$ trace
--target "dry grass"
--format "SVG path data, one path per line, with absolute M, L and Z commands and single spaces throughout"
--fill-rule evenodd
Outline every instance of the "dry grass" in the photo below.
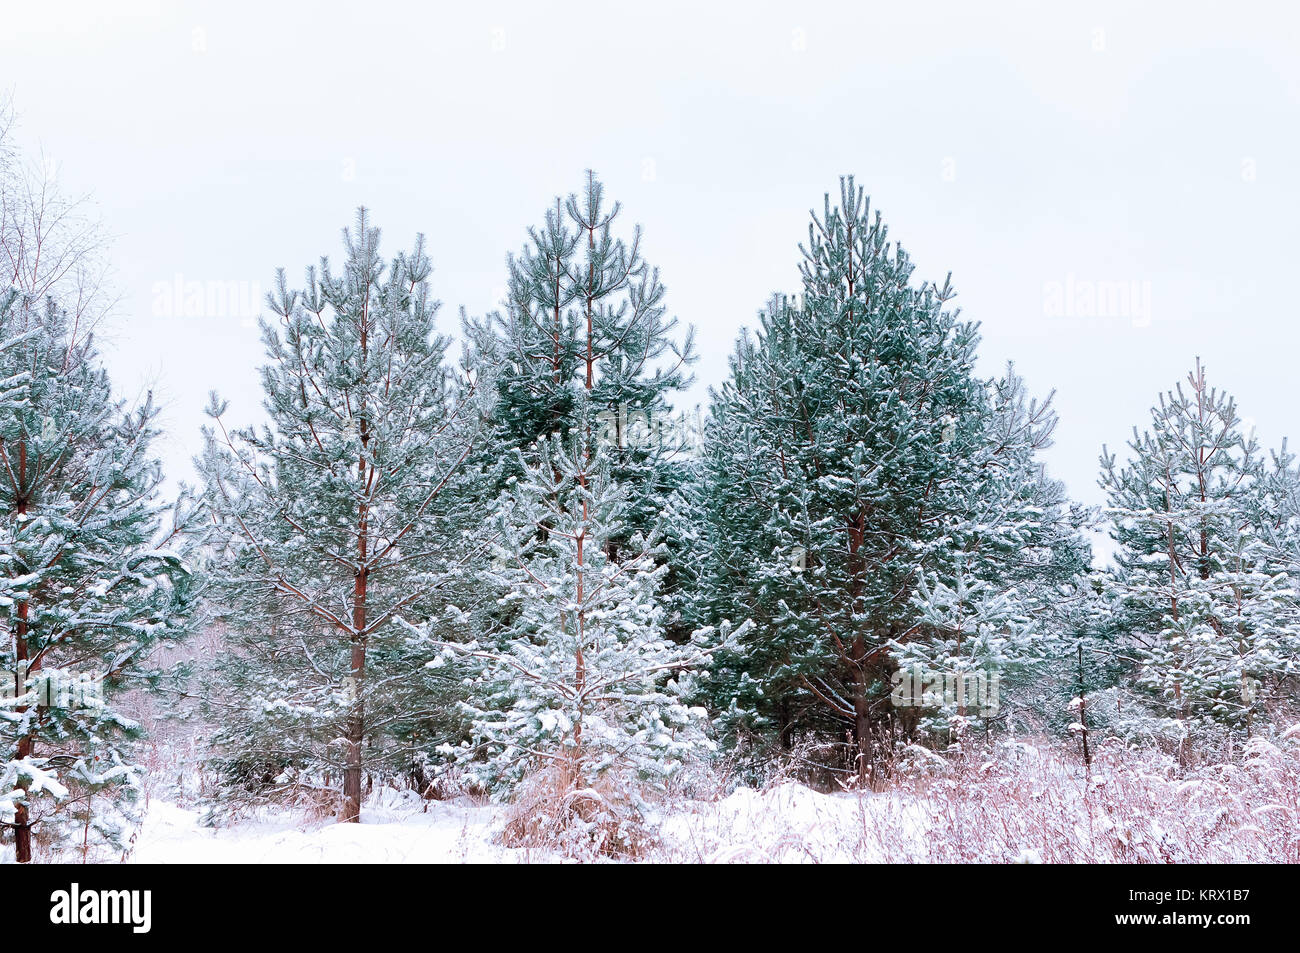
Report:
M 889 860 L 958 862 L 1007 861 L 1066 863 L 1219 863 L 1249 861 L 1300 862 L 1300 757 L 1261 740 L 1250 744 L 1241 763 L 1213 764 L 1182 772 L 1173 759 L 1156 753 L 1132 751 L 1114 743 L 1103 746 L 1090 769 L 1060 750 L 1005 747 L 988 761 L 973 757 L 960 760 L 944 776 L 907 782 L 902 790 L 924 816 L 925 837 L 906 837 L 878 822 Z
M 522 782 L 506 811 L 504 825 L 498 836 L 499 842 L 507 847 L 539 850 L 571 859 L 585 861 L 604 859 L 634 860 L 645 857 L 655 845 L 652 827 L 647 821 L 635 792 L 612 775 L 605 775 L 587 785 L 574 788 L 555 770 L 543 770 Z
M 1128 750 L 1114 743 L 1103 746 L 1091 766 L 1082 765 L 1075 753 L 1052 742 L 1004 744 L 951 757 L 906 753 L 894 767 L 892 783 L 878 791 L 817 792 L 792 780 L 779 778 L 762 791 L 738 791 L 724 800 L 669 817 L 666 835 L 651 854 L 651 859 L 682 862 L 1097 863 L 1150 863 L 1300 862 L 1300 745 L 1276 746 L 1257 739 L 1238 762 L 1181 770 L 1173 759 L 1155 752 Z

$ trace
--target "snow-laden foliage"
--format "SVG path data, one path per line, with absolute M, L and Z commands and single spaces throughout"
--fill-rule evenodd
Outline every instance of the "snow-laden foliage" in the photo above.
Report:
M 687 368 L 694 359 L 692 331 L 676 341 L 677 320 L 668 316 L 659 272 L 644 259 L 639 225 L 624 239 L 616 229 L 622 206 L 606 201 L 604 186 L 590 171 L 581 194 L 558 200 L 540 227 L 530 228 L 524 250 L 509 258 L 508 293 L 501 310 L 480 321 L 466 321 L 467 336 L 475 345 L 470 358 L 483 369 L 492 391 L 493 450 L 508 451 L 501 458 L 504 476 L 519 475 L 512 450 L 530 452 L 540 438 L 565 433 L 574 426 L 580 413 L 589 413 L 604 442 L 616 449 L 609 461 L 616 480 L 637 489 L 628 505 L 636 523 L 654 524 L 659 514 L 650 509 L 655 485 L 676 445 L 672 439 L 638 440 L 625 428 L 640 421 L 655 427 L 669 418 L 671 396 L 691 383 Z
M 541 440 L 571 431 L 585 413 L 584 427 L 605 447 L 612 477 L 627 490 L 626 534 L 647 532 L 660 523 L 668 499 L 686 475 L 681 465 L 692 438 L 670 402 L 692 382 L 689 370 L 695 359 L 692 328 L 679 332 L 677 319 L 669 315 L 659 271 L 644 258 L 641 227 L 623 228 L 621 204 L 608 201 L 603 184 L 589 170 L 582 191 L 557 200 L 540 225 L 528 229 L 524 249 L 508 259 L 507 295 L 501 309 L 480 320 L 464 321 L 469 363 L 481 377 L 488 434 L 472 460 L 478 469 L 493 475 L 484 486 L 489 499 L 507 486 L 509 477 L 522 478 L 519 458 L 535 463 Z M 657 558 L 671 565 L 662 587 L 671 635 L 680 639 L 691 631 L 680 622 L 683 606 L 693 598 L 682 578 L 685 566 L 699 556 L 679 545 L 674 526 L 663 526 L 667 550 Z M 627 541 L 615 538 L 611 543 L 615 551 Z
M 891 654 L 897 667 L 891 678 L 891 700 L 896 707 L 919 709 L 919 728 L 958 741 L 971 724 L 987 724 L 1000 713 L 1001 679 L 1018 665 L 1026 666 L 1034 656 L 1034 624 L 1012 590 L 1000 591 L 960 570 L 952 586 L 936 578 L 920 580 L 914 602 L 918 611 L 917 626 L 932 634 L 927 638 L 891 643 Z
M 547 770 L 565 791 L 581 789 L 610 774 L 657 784 L 691 761 L 703 759 L 715 747 L 707 730 L 707 712 L 688 701 L 694 681 L 707 677 L 710 657 L 738 634 L 730 625 L 698 632 L 682 645 L 665 638 L 658 589 L 666 568 L 656 560 L 663 548 L 654 536 L 626 535 L 627 491 L 612 478 L 605 450 L 577 434 L 573 440 L 547 439 L 537 464 L 520 463 L 524 475 L 499 498 L 491 578 L 502 591 L 501 608 L 508 621 L 500 630 L 474 640 L 435 643 L 440 652 L 430 665 L 453 667 L 465 679 L 462 706 L 470 722 L 472 736 L 450 751 L 481 786 L 501 794 L 528 775 Z M 616 561 L 610 554 L 610 542 L 619 537 L 627 540 Z
M 703 594 L 714 614 L 754 616 L 747 662 L 722 665 L 716 702 L 729 725 L 762 732 L 773 727 L 787 746 L 798 733 L 854 740 L 848 762 L 862 776 L 873 770 L 877 735 L 912 731 L 915 719 L 888 704 L 898 645 L 912 643 L 907 659 L 960 667 L 965 646 L 936 614 L 923 615 L 920 586 L 956 588 L 961 574 L 1020 602 L 1008 615 L 1026 619 L 1054 601 L 1044 587 L 1062 584 L 1087 567 L 1088 553 L 1077 531 L 1082 520 L 1034 458 L 1048 444 L 1056 421 L 1049 405 L 1028 399 L 1016 375 L 985 382 L 973 373 L 978 329 L 949 308 L 951 287 L 912 282 L 913 265 L 850 179 L 842 183 L 841 203 L 812 218 L 801 270 L 804 285 L 799 300 L 776 298 L 762 316 L 758 336 L 741 335 L 728 379 L 714 395 L 701 497 L 682 501 L 707 521 Z
M 89 335 L 76 336 L 69 316 L 56 302 L 8 293 L 0 303 L 0 625 L 0 818 L 20 860 L 30 857 L 33 834 L 50 844 L 73 837 L 81 844 L 106 842 L 119 847 L 138 780 L 132 745 L 139 727 L 115 705 L 121 691 L 160 678 L 150 659 L 153 650 L 186 634 L 199 584 L 186 559 L 184 529 L 193 512 L 185 500 L 171 508 L 160 503 L 161 470 L 152 453 L 158 411 L 150 398 L 131 408 L 116 398 Z
M 215 744 L 230 789 L 343 783 L 345 820 L 359 816 L 362 765 L 414 766 L 421 751 L 442 739 L 440 686 L 406 650 L 403 632 L 392 623 L 400 612 L 438 614 L 463 580 L 462 567 L 473 551 L 461 467 L 474 442 L 473 381 L 456 379 L 444 359 L 447 341 L 434 330 L 438 304 L 431 295 L 423 238 L 385 264 L 379 253 L 380 234 L 361 209 L 354 230 L 345 230 L 346 256 L 340 273 L 327 260 L 307 269 L 303 289 L 293 291 L 280 270 L 261 328 L 268 363 L 261 369 L 268 426 L 235 430 L 225 424 L 225 404 L 213 395 L 204 455 L 198 463 L 220 540 L 217 594 L 229 641 L 211 686 L 209 705 L 222 724 Z
M 1208 738 L 1221 736 L 1223 729 L 1245 734 L 1294 679 L 1300 664 L 1300 612 L 1297 605 L 1293 531 L 1275 494 L 1291 480 L 1285 451 L 1270 462 L 1261 452 L 1253 433 L 1244 431 L 1233 398 L 1209 385 L 1199 361 L 1186 384 L 1160 397 L 1148 430 L 1134 431 L 1127 463 L 1104 453 L 1102 483 L 1107 492 L 1117 564 L 1104 583 L 1113 597 L 1113 623 L 1136 662 L 1136 683 L 1147 692 L 1156 723 L 1133 718 L 1128 728 L 1176 739 L 1185 755 L 1188 739 L 1202 729 Z

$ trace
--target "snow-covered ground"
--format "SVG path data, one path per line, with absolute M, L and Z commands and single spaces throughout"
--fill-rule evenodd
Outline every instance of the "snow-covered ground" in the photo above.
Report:
M 311 823 L 295 812 L 268 814 L 223 828 L 203 827 L 200 812 L 155 799 L 150 805 L 129 861 L 137 863 L 439 863 L 554 862 L 563 858 L 542 850 L 503 847 L 493 840 L 504 819 L 503 807 L 467 800 L 423 802 L 407 793 L 385 790 L 366 804 L 362 824 Z M 716 802 L 683 802 L 658 820 L 660 836 L 650 859 L 715 862 L 844 860 L 861 859 L 856 839 L 845 834 L 862 828 L 862 813 L 888 801 L 885 796 L 829 795 L 792 783 L 759 792 L 743 788 Z
M 999 745 L 997 751 L 949 760 L 932 755 L 921 776 L 896 777 L 884 791 L 826 793 L 790 780 L 777 780 L 760 789 L 716 785 L 716 798 L 661 797 L 637 836 L 634 859 L 681 863 L 934 862 L 1159 863 L 1300 862 L 1300 730 L 1298 726 L 1271 743 L 1261 738 L 1248 744 L 1239 762 L 1182 769 L 1172 757 L 1105 744 L 1087 768 L 1067 751 L 1018 742 Z M 204 826 L 198 798 L 162 783 L 152 790 L 126 860 L 137 863 L 532 863 L 570 860 L 551 840 L 535 848 L 505 847 L 500 836 L 511 817 L 546 817 L 527 805 L 512 808 L 467 798 L 423 801 L 413 791 L 379 787 L 365 804 L 362 824 L 339 824 L 301 808 L 265 808 L 223 827 Z M 81 862 L 76 853 L 42 860 Z M 121 855 L 89 858 L 118 861 Z M 581 848 L 582 860 L 595 852 Z
M 201 812 L 157 800 L 150 805 L 129 861 L 139 863 L 357 863 L 506 862 L 524 851 L 509 851 L 490 843 L 496 808 L 437 801 L 425 813 L 416 805 L 371 806 L 361 824 L 311 823 L 290 811 L 215 829 L 200 825 Z

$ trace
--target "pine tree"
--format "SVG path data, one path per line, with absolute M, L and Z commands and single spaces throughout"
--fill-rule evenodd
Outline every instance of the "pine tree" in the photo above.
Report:
M 694 361 L 693 332 L 689 328 L 680 343 L 674 339 L 677 319 L 668 317 L 659 272 L 643 258 L 640 226 L 626 240 L 615 233 L 621 205 L 607 203 L 603 184 L 589 170 L 583 192 L 555 202 L 540 227 L 529 228 L 526 248 L 509 259 L 508 296 L 503 310 L 481 321 L 466 321 L 466 337 L 473 342 L 473 361 L 492 390 L 493 457 L 503 462 L 494 485 L 499 490 L 509 476 L 519 476 L 514 453 L 496 456 L 498 449 L 523 451 L 526 457 L 543 438 L 568 432 L 576 424 L 579 406 L 591 409 L 586 425 L 611 447 L 610 462 L 614 478 L 629 489 L 631 507 L 629 527 L 644 531 L 658 520 L 665 499 L 678 483 L 673 461 L 680 450 L 680 436 L 671 425 L 671 396 L 690 385 L 689 366 Z
M 394 699 L 420 695 L 424 669 L 403 647 L 403 631 L 391 623 L 401 611 L 437 613 L 442 599 L 452 594 L 468 546 L 466 502 L 456 483 L 472 446 L 472 381 L 456 387 L 443 357 L 448 342 L 434 331 L 438 304 L 429 296 L 430 265 L 421 235 L 410 252 L 398 254 L 386 268 L 379 254 L 380 235 L 362 208 L 352 231 L 344 230 L 347 257 L 340 275 L 327 262 L 307 269 L 304 289 L 291 292 L 281 269 L 268 303 L 275 319 L 261 322 L 268 363 L 261 371 L 269 426 L 232 431 L 223 424 L 225 405 L 213 396 L 201 468 L 214 518 L 225 533 L 222 598 L 229 607 L 228 623 L 247 644 L 265 640 L 265 649 L 238 653 L 226 677 L 255 695 L 245 697 L 244 744 L 293 724 L 299 732 L 331 731 L 344 742 L 326 747 L 326 761 L 306 765 L 311 772 L 342 775 L 342 820 L 359 821 L 366 745 L 375 751 L 404 723 Z M 273 778 L 291 757 L 268 767 Z M 425 705 L 408 708 L 410 719 Z
M 625 522 L 630 509 L 627 490 L 612 479 L 606 449 L 579 432 L 569 440 L 548 437 L 534 463 L 518 462 L 524 477 L 503 497 L 497 514 L 492 579 L 504 593 L 503 602 L 516 608 L 504 629 L 462 642 L 437 641 L 439 665 L 453 662 L 466 671 L 469 691 L 463 706 L 473 734 L 453 753 L 485 788 L 504 794 L 529 774 L 547 770 L 563 792 L 578 790 L 612 774 L 626 780 L 655 784 L 714 749 L 705 726 L 705 710 L 687 703 L 696 681 L 707 676 L 708 660 L 737 634 L 730 625 L 699 631 L 684 645 L 666 639 L 657 591 L 666 569 L 658 560 L 662 547 L 654 535 L 629 534 Z M 628 547 L 617 562 L 609 556 L 608 541 L 626 537 Z
M 982 437 L 974 453 L 963 464 L 969 476 L 961 482 L 970 490 L 965 512 L 949 523 L 950 569 L 935 574 L 932 587 L 919 593 L 916 605 L 922 614 L 909 645 L 892 653 L 901 668 L 903 657 L 928 658 L 932 669 L 953 674 L 970 668 L 969 649 L 980 648 L 980 672 L 1011 705 L 997 705 L 982 718 L 983 728 L 1040 731 L 1043 710 L 1063 728 L 1073 694 L 1085 690 L 1079 679 L 1080 624 L 1092 603 L 1091 550 L 1083 534 L 1097 523 L 1097 514 L 1070 501 L 1063 484 L 1049 477 L 1037 454 L 1050 447 L 1058 421 L 1050 399 L 1035 400 L 1011 364 L 1003 376 L 987 382 L 988 401 Z M 987 632 L 987 646 L 961 637 L 975 622 Z M 1088 644 L 1089 664 L 1094 666 L 1097 646 Z M 956 651 L 945 659 L 946 646 Z M 949 711 L 948 718 L 965 717 Z M 952 624 L 942 623 L 947 612 Z
M 951 585 L 936 576 L 919 580 L 914 602 L 917 609 L 916 631 L 925 630 L 930 637 L 899 640 L 892 644 L 891 658 L 897 667 L 891 678 L 891 699 L 897 708 L 919 708 L 921 729 L 959 743 L 971 726 L 986 724 L 999 713 L 1002 673 L 1027 660 L 1034 627 L 1012 591 L 1001 590 L 960 569 Z
M 1084 765 L 1090 765 L 1096 746 L 1093 736 L 1121 734 L 1134 705 L 1129 685 L 1130 654 L 1117 607 L 1119 599 L 1105 570 L 1094 570 L 1061 589 L 1047 629 L 1044 657 L 1025 682 L 1014 682 L 1010 687 L 1022 701 L 1033 723 L 1027 721 L 1021 726 L 1028 729 L 1043 728 L 1075 736 Z
M 1278 520 L 1269 495 L 1273 481 L 1254 435 L 1243 433 L 1234 399 L 1208 384 L 1199 360 L 1186 385 L 1164 395 L 1152 410 L 1151 429 L 1135 433 L 1129 445 L 1131 459 L 1121 466 L 1114 455 L 1103 451 L 1101 485 L 1107 491 L 1117 563 L 1107 582 L 1116 596 L 1115 624 L 1125 635 L 1138 662 L 1137 681 L 1151 696 L 1160 722 L 1137 725 L 1176 738 L 1181 756 L 1186 757 L 1194 734 L 1213 727 L 1248 733 L 1282 678 L 1293 676 L 1297 665 L 1297 606 L 1289 566 L 1271 543 L 1270 527 Z
M 718 706 L 761 730 L 773 725 L 787 743 L 795 728 L 826 740 L 851 735 L 854 769 L 862 779 L 874 770 L 873 734 L 898 715 L 886 709 L 897 644 L 943 635 L 919 623 L 918 588 L 927 577 L 955 587 L 962 572 L 972 572 L 987 585 L 1027 587 L 1086 558 L 1057 485 L 1045 479 L 1032 457 L 1049 440 L 1054 418 L 1046 406 L 1027 402 L 1015 375 L 986 384 L 973 374 L 978 329 L 949 309 L 951 286 L 912 285 L 913 265 L 849 178 L 841 183 L 841 204 L 814 216 L 803 252 L 801 301 L 778 298 L 762 313 L 758 337 L 741 336 L 728 381 L 714 395 L 706 461 L 713 556 L 708 587 L 715 612 L 738 614 L 742 605 L 755 620 L 748 663 L 727 666 Z M 1079 551 L 1073 556 L 1058 551 L 1067 539 Z
M 603 445 L 611 477 L 627 496 L 621 532 L 604 540 L 607 558 L 617 562 L 634 535 L 646 536 L 657 525 L 682 479 L 683 435 L 671 416 L 671 398 L 690 384 L 689 367 L 695 359 L 690 329 L 677 341 L 677 321 L 665 310 L 666 291 L 657 270 L 643 258 L 641 228 L 620 232 L 621 205 L 607 202 L 604 185 L 589 170 L 582 192 L 556 201 L 540 226 L 530 229 L 524 250 L 508 259 L 508 294 L 502 310 L 478 321 L 464 320 L 470 366 L 477 370 L 483 391 L 485 441 L 480 452 L 468 462 L 483 478 L 477 482 L 486 502 L 507 508 L 528 467 L 544 459 L 548 440 L 583 430 L 585 440 Z M 676 570 L 695 557 L 676 548 L 676 535 L 653 558 L 673 564 L 660 583 L 660 600 L 672 603 L 665 631 L 679 642 L 690 635 L 679 606 L 691 598 Z M 477 631 L 517 631 L 517 606 L 481 604 L 473 611 Z M 501 583 L 485 575 L 485 589 Z
M 120 848 L 140 779 L 130 746 L 141 730 L 114 705 L 121 691 L 161 676 L 150 660 L 151 651 L 186 634 L 199 584 L 185 561 L 185 532 L 192 510 L 182 501 L 169 508 L 158 501 L 162 472 L 150 449 L 158 432 L 152 399 L 132 408 L 115 398 L 92 341 L 56 303 L 10 294 L 0 304 L 0 509 L 4 515 L 0 556 L 0 611 L 6 634 L 0 645 L 0 672 L 7 682 L 0 691 L 0 816 L 13 833 L 17 861 L 31 861 L 33 828 L 41 825 L 52 842 L 68 837 L 74 821 L 82 844 L 92 840 Z

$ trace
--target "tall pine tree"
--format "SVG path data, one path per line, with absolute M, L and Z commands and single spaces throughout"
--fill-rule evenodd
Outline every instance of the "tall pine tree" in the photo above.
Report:
M 947 637 L 926 624 L 918 598 L 924 581 L 956 587 L 960 574 L 972 572 L 989 587 L 1017 585 L 1017 572 L 1036 583 L 1047 565 L 1064 572 L 1080 558 L 1057 552 L 1063 541 L 1077 541 L 1058 487 L 1043 478 L 1032 456 L 1049 439 L 1054 419 L 1046 407 L 1026 402 L 1016 378 L 986 383 L 973 374 L 978 329 L 949 309 L 951 286 L 912 283 L 913 266 L 850 178 L 841 182 L 840 204 L 814 215 L 803 251 L 801 300 L 773 299 L 756 337 L 742 336 L 727 380 L 714 396 L 706 456 L 708 537 L 712 548 L 706 590 L 714 614 L 755 618 L 748 660 L 729 667 L 718 705 L 754 727 L 774 727 L 787 744 L 798 730 L 824 740 L 851 737 L 853 770 L 864 779 L 875 770 L 875 734 L 901 714 L 889 708 L 889 685 L 898 644 Z
M 393 713 L 382 715 L 393 697 L 419 687 L 424 669 L 403 650 L 403 631 L 392 623 L 400 612 L 436 612 L 457 579 L 467 542 L 464 502 L 455 485 L 472 444 L 471 385 L 455 387 L 444 358 L 447 341 L 434 331 L 438 304 L 431 297 L 423 237 L 385 266 L 379 251 L 380 232 L 361 209 L 353 229 L 343 231 L 347 255 L 340 274 L 323 258 L 320 268 L 308 267 L 303 290 L 292 291 L 281 272 L 267 302 L 275 318 L 261 322 L 268 362 L 261 372 L 269 426 L 230 431 L 223 422 L 225 407 L 214 395 L 202 469 L 214 518 L 225 533 L 222 597 L 231 610 L 227 622 L 247 638 L 272 640 L 281 658 L 255 653 L 232 659 L 231 665 L 265 665 L 266 678 L 231 675 L 245 685 L 263 686 L 257 697 L 245 699 L 248 732 L 266 732 L 268 713 L 286 712 L 329 724 L 341 744 L 327 746 L 328 759 L 314 770 L 342 776 L 342 820 L 359 821 L 367 744 L 378 751 L 386 730 L 402 723 Z
M 677 321 L 667 314 L 659 272 L 644 259 L 639 225 L 625 239 L 616 230 L 622 206 L 607 201 L 603 184 L 589 170 L 582 192 L 557 201 L 540 226 L 528 230 L 528 243 L 519 255 L 508 258 L 508 296 L 503 310 L 483 320 L 466 322 L 466 335 L 473 344 L 473 359 L 491 392 L 492 458 L 501 462 L 495 487 L 501 489 L 510 475 L 519 476 L 515 454 L 497 451 L 523 450 L 526 460 L 542 439 L 567 432 L 578 423 L 579 406 L 591 409 L 584 424 L 609 446 L 613 478 L 629 488 L 629 528 L 645 530 L 656 522 L 668 494 L 680 482 L 674 462 L 680 452 L 680 435 L 669 425 L 672 396 L 690 384 L 689 366 L 694 360 L 692 330 L 676 340 Z

